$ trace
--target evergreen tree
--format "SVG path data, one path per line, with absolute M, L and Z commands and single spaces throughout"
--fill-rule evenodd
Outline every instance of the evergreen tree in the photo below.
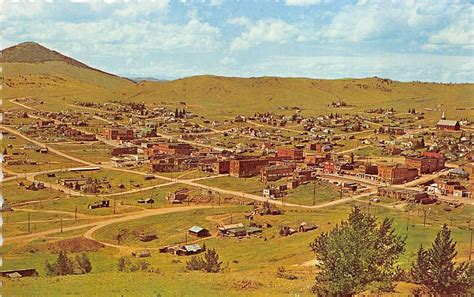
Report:
M 176 108 L 175 113 L 175 118 L 178 118 L 179 116 L 178 108 Z
M 58 257 L 55 262 L 51 264 L 47 261 L 46 262 L 46 269 L 47 275 L 53 276 L 73 274 L 74 270 L 74 266 L 72 261 L 68 258 L 67 253 L 65 252 L 60 251 Z
M 83 273 L 87 273 L 91 272 L 92 268 L 92 265 L 88 257 L 85 253 L 83 253 L 79 255 L 76 255 L 76 262 L 78 266 L 78 267 L 82 272 Z
M 313 289 L 315 293 L 324 296 L 343 296 L 352 295 L 368 289 L 376 291 L 393 291 L 393 283 L 396 273 L 395 261 L 404 251 L 405 244 L 403 239 L 394 234 L 391 220 L 386 219 L 378 226 L 375 217 L 362 212 L 360 208 L 355 207 L 347 220 L 338 225 L 328 233 L 322 233 L 310 246 L 316 254 L 319 272 L 316 277 L 316 283 Z
M 206 272 L 215 273 L 219 272 L 221 270 L 221 266 L 222 262 L 219 261 L 219 257 L 215 249 L 208 249 L 205 254 L 204 257 L 205 264 L 204 269 Z
M 442 229 L 438 232 L 435 240 L 430 249 L 424 252 L 421 247 L 411 271 L 414 281 L 421 285 L 423 291 L 431 295 L 440 296 L 457 296 L 467 294 L 470 287 L 470 281 L 467 263 L 461 263 L 455 266 L 454 259 L 457 255 L 456 248 L 456 243 L 451 240 L 451 232 L 445 223 Z

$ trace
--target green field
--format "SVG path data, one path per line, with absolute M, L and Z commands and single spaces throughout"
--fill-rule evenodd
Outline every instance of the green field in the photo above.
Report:
M 314 257 L 308 246 L 317 235 L 332 228 L 350 212 L 350 205 L 343 205 L 320 210 L 302 210 L 286 208 L 286 214 L 279 216 L 256 217 L 257 223 L 271 223 L 273 228 L 265 228 L 262 238 L 253 238 L 238 240 L 232 238 L 222 239 L 212 238 L 206 239 L 206 246 L 217 250 L 226 268 L 224 272 L 216 274 L 208 274 L 201 272 L 186 272 L 184 268 L 187 257 L 180 257 L 152 252 L 152 257 L 145 260 L 152 266 L 159 269 L 160 273 L 120 273 L 116 271 L 117 256 L 122 254 L 111 248 L 102 248 L 95 252 L 88 252 L 94 267 L 92 274 L 61 277 L 44 277 L 44 260 L 54 258 L 53 254 L 47 252 L 41 247 L 48 242 L 34 241 L 25 246 L 8 246 L 3 248 L 5 269 L 16 267 L 37 267 L 40 273 L 40 278 L 26 278 L 18 280 L 5 280 L 3 289 L 5 294 L 15 292 L 21 296 L 29 289 L 35 287 L 39 297 L 44 290 L 53 288 L 58 294 L 67 292 L 71 295 L 76 296 L 87 294 L 110 294 L 110 287 L 107 281 L 95 286 L 93 292 L 88 284 L 95 278 L 112 281 L 118 284 L 113 286 L 116 293 L 134 296 L 135 290 L 139 290 L 141 295 L 155 294 L 159 293 L 166 295 L 173 294 L 186 295 L 193 286 L 193 296 L 209 296 L 225 290 L 227 295 L 246 295 L 257 296 L 269 294 L 276 296 L 291 294 L 309 295 L 308 289 L 313 281 L 314 271 L 312 267 L 298 266 Z M 373 203 L 368 210 L 380 219 L 387 217 L 393 218 L 397 234 L 406 236 L 407 251 L 398 262 L 406 269 L 414 258 L 414 252 L 420 244 L 427 246 L 432 242 L 446 215 L 452 219 L 452 236 L 457 242 L 458 260 L 467 260 L 470 233 L 467 227 L 467 221 L 472 213 L 473 208 L 467 206 L 447 212 L 443 206 L 433 205 L 431 216 L 423 228 L 423 216 L 415 209 L 411 211 L 409 228 L 406 232 L 406 214 L 403 210 L 391 209 Z M 245 208 L 235 207 L 230 209 L 225 208 L 186 212 L 179 216 L 172 214 L 154 217 L 142 222 L 138 221 L 125 225 L 111 225 L 96 232 L 96 238 L 110 240 L 110 233 L 120 227 L 124 227 L 139 231 L 143 228 L 157 228 L 158 239 L 157 245 L 177 242 L 184 239 L 183 231 L 195 223 L 203 225 L 215 231 L 215 223 L 208 219 L 209 215 L 236 212 L 233 216 L 233 222 L 242 221 Z M 278 236 L 279 227 L 284 225 L 296 227 L 303 221 L 317 224 L 319 229 L 311 232 L 295 234 L 289 237 Z M 281 266 L 298 279 L 292 280 L 276 278 L 276 268 Z M 250 280 L 252 284 L 249 289 L 242 290 L 239 285 Z M 175 280 L 183 278 L 194 285 L 183 285 Z M 37 251 L 32 254 L 28 252 L 28 246 L 38 246 Z M 122 285 L 120 280 L 133 279 L 130 284 Z M 136 244 L 131 236 L 126 244 Z M 364 210 L 367 204 L 361 204 Z M 407 287 L 401 283 L 400 288 Z

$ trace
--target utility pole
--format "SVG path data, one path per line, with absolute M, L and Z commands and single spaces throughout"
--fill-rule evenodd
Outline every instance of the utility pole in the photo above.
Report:
M 424 218 L 423 225 L 425 228 L 426 224 L 426 218 L 428 209 L 427 211 L 426 207 L 423 211 L 424 211 Z
M 63 233 L 63 220 L 64 219 L 60 218 L 60 232 Z
M 406 230 L 407 231 L 408 231 L 409 225 L 409 214 L 410 214 L 408 210 L 407 215 Z
M 469 221 L 469 229 L 471 232 L 470 244 L 469 253 L 469 263 L 471 263 L 472 253 L 473 236 L 473 229 L 471 227 L 471 221 Z
M 314 181 L 313 184 L 313 200 L 312 204 L 313 206 L 315 205 L 316 195 L 316 181 Z
M 113 214 L 116 214 L 116 199 L 114 196 L 114 203 L 113 210 Z
M 30 217 L 30 213 L 28 213 L 28 233 L 32 232 L 31 231 L 31 227 L 30 229 L 31 225 L 30 227 L 31 223 L 30 225 L 31 222 Z
M 75 211 L 74 220 L 76 223 L 77 217 L 77 204 L 75 207 Z

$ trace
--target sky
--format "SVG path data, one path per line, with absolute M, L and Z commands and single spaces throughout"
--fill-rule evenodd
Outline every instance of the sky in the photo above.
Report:
M 33 41 L 72 57 L 93 67 L 123 76 L 169 79 L 205 74 L 248 77 L 261 76 L 305 77 L 329 79 L 350 77 L 355 78 L 376 76 L 404 81 L 474 82 L 474 2 L 457 0 L 416 1 L 410 0 L 393 1 L 281 0 L 277 1 L 261 0 L 234 1 L 222 0 L 176 1 L 167 0 L 145 1 L 9 1 L 1 0 L 1 16 L 2 48 L 26 41 Z

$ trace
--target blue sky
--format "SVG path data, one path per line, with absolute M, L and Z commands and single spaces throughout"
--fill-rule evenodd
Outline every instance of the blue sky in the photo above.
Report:
M 474 5 L 468 1 L 445 0 L 429 1 L 342 1 L 332 0 L 228 1 L 224 0 L 172 1 L 165 0 L 116 2 L 112 1 L 79 1 L 74 2 L 58 1 L 2 2 L 2 48 L 26 41 L 35 41 L 100 69 L 128 77 L 147 76 L 170 79 L 201 74 L 236 76 L 280 76 L 326 78 L 361 77 L 378 76 L 404 81 L 474 82 Z

